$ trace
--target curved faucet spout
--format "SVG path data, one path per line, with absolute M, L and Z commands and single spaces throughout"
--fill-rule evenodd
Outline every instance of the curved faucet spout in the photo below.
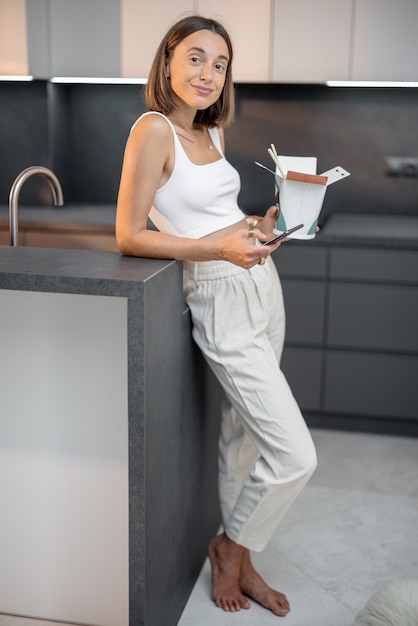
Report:
M 31 166 L 22 171 L 16 178 L 11 188 L 9 196 L 9 218 L 10 246 L 18 246 L 18 202 L 20 191 L 25 181 L 31 176 L 39 174 L 46 178 L 52 190 L 54 205 L 59 206 L 63 205 L 63 196 L 61 186 L 55 174 L 47 168 L 42 166 Z

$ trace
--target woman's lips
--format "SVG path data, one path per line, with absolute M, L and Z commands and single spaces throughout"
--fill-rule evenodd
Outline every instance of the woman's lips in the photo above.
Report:
M 212 93 L 212 89 L 197 85 L 193 85 L 193 87 L 198 94 L 201 95 L 206 96 L 211 94 Z

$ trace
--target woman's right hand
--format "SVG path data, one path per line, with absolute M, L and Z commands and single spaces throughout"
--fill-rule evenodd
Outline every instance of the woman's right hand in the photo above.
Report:
M 223 259 L 241 267 L 248 269 L 258 264 L 262 258 L 266 258 L 275 250 L 279 247 L 280 241 L 269 246 L 256 245 L 259 238 L 262 242 L 269 238 L 258 228 L 250 229 L 245 229 L 241 229 L 224 238 L 220 242 L 222 245 L 222 253 Z

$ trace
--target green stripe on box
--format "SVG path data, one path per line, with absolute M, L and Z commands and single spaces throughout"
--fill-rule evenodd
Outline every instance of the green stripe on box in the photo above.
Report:
M 313 223 L 307 234 L 310 235 L 315 234 L 316 232 L 317 222 L 318 224 L 318 219 L 316 219 Z
M 276 221 L 275 226 L 276 230 L 285 231 L 287 228 L 286 223 L 284 217 L 282 213 L 280 213 L 278 218 Z

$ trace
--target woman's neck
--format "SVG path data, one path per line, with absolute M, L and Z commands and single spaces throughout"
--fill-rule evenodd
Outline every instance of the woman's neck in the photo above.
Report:
M 194 121 L 196 114 L 197 110 L 187 107 L 187 109 L 184 107 L 178 106 L 171 111 L 168 116 L 171 122 L 180 128 L 187 132 L 193 132 L 196 128 Z

